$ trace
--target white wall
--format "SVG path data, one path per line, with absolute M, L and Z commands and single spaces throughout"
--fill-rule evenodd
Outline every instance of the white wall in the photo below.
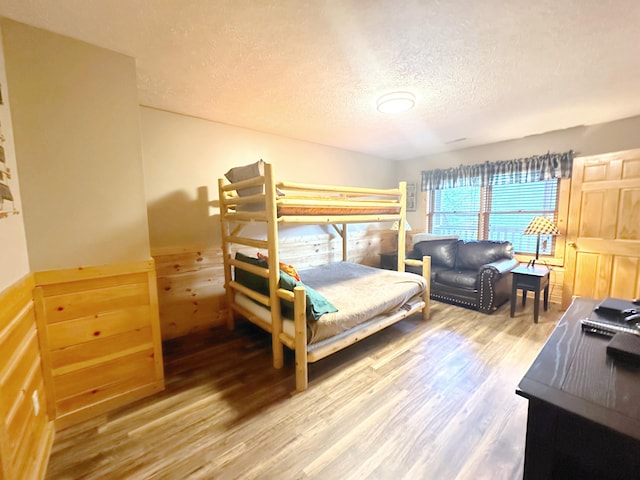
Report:
M 10 172 L 11 178 L 5 182 L 10 188 L 14 201 L 12 202 L 5 201 L 0 209 L 0 292 L 28 273 L 29 269 L 27 246 L 24 225 L 20 189 L 18 179 L 18 171 L 16 161 L 10 108 L 9 91 L 6 74 L 3 48 L 0 43 L 0 89 L 3 102 L 0 106 L 0 131 L 5 140 L 1 144 L 4 149 L 5 163 Z M 0 39 L 2 35 L 2 30 L 0 26 Z
M 144 167 L 152 252 L 163 252 L 176 247 L 191 248 L 202 248 L 220 243 L 218 210 L 215 206 L 218 198 L 217 179 L 232 167 L 251 163 L 261 159 L 273 164 L 277 179 L 309 183 L 387 188 L 397 185 L 394 162 L 348 151 L 272 135 L 195 118 L 142 107 L 141 111 Z M 307 232 L 312 231 L 312 227 L 306 227 Z
M 20 168 L 23 206 L 30 267 L 34 271 L 129 262 L 148 259 L 150 255 L 141 151 L 139 105 L 137 94 L 135 62 L 132 58 L 66 37 L 3 18 L 2 23 L 7 75 L 11 88 L 12 113 L 17 157 Z
M 462 164 L 475 164 L 487 161 L 495 161 L 515 159 L 552 152 L 564 152 L 572 150 L 579 156 L 587 156 L 636 148 L 640 147 L 640 116 L 611 122 L 550 132 L 518 139 L 449 152 L 445 152 L 408 161 L 396 162 L 397 170 L 397 180 L 404 180 L 417 183 L 419 188 L 422 170 L 456 167 Z M 424 213 L 420 204 L 417 212 L 407 214 L 408 221 L 414 229 L 424 228 Z

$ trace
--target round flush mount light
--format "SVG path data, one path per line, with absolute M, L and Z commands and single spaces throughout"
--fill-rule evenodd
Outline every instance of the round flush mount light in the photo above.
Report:
M 399 91 L 397 92 L 393 92 L 380 96 L 377 101 L 377 110 L 383 113 L 399 113 L 407 111 L 414 107 L 415 103 L 415 97 L 412 93 L 404 91 Z

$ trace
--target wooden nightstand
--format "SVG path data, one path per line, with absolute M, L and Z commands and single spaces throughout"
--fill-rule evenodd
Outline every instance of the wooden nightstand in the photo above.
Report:
M 517 298 L 517 289 L 523 289 L 522 306 L 526 304 L 527 291 L 533 291 L 535 295 L 534 300 L 534 323 L 538 323 L 539 308 L 540 300 L 540 292 L 544 290 L 544 310 L 548 310 L 549 288 L 549 283 L 550 272 L 548 268 L 536 266 L 531 267 L 525 266 L 518 266 L 511 271 L 513 275 L 512 284 L 511 304 L 510 317 L 514 316 Z
M 397 270 L 398 255 L 397 251 L 395 252 L 380 253 L 380 268 L 384 269 L 393 270 Z

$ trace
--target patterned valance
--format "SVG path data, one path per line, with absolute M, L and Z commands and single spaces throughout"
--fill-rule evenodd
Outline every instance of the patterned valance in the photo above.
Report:
M 495 184 L 508 184 L 540 181 L 555 178 L 570 178 L 572 173 L 573 151 L 562 153 L 548 153 L 543 155 L 504 161 L 488 162 L 471 165 L 461 165 L 457 168 L 439 169 L 422 172 L 421 191 L 467 186 L 489 186 Z

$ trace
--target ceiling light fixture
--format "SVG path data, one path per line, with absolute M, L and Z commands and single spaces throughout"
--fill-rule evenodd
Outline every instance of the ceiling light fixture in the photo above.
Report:
M 399 113 L 407 111 L 414 107 L 415 103 L 415 97 L 412 93 L 404 91 L 399 91 L 397 92 L 393 92 L 380 96 L 377 101 L 377 110 L 383 113 Z

